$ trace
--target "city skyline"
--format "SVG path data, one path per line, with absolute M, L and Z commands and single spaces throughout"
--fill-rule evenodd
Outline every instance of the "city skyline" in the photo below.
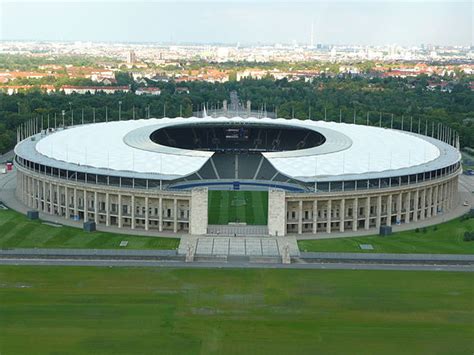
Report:
M 128 2 L 103 1 L 96 3 L 85 1 L 79 2 L 7 1 L 0 4 L 0 40 L 67 41 L 141 43 L 184 43 L 207 44 L 212 43 L 249 45 L 283 43 L 314 44 L 318 43 L 341 45 L 347 44 L 369 46 L 394 44 L 405 46 L 425 44 L 455 46 L 469 46 L 473 44 L 472 7 L 471 2 L 427 1 L 387 1 L 303 2 L 292 3 L 284 1 L 271 2 L 261 1 L 238 1 L 227 3 L 216 1 L 183 1 L 175 2 L 161 1 L 132 3 Z M 20 19 L 22 26 L 17 26 Z

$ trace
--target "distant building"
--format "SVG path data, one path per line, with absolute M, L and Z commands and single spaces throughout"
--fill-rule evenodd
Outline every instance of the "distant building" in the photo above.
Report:
M 189 89 L 186 87 L 177 87 L 175 91 L 175 93 L 180 94 L 189 94 Z
M 3 86 L 0 86 L 0 92 L 2 92 L 8 95 L 18 94 L 16 93 L 28 91 L 34 89 L 39 89 L 43 92 L 50 93 L 55 92 L 55 89 L 53 85 L 42 85 L 38 86 L 28 85 L 18 85 L 16 86 L 7 85 Z
M 249 69 L 236 73 L 236 80 L 239 81 L 246 78 L 258 79 L 262 79 L 264 77 L 268 74 L 267 70 L 252 69 Z
M 154 82 L 169 82 L 170 80 L 170 78 L 169 77 L 165 75 L 160 75 L 158 74 L 148 79 Z
M 161 94 L 161 89 L 159 88 L 149 87 L 146 87 L 142 88 L 138 88 L 135 92 L 136 95 L 155 95 L 157 96 Z
M 106 71 L 95 71 L 91 73 L 90 78 L 93 81 L 105 84 L 106 85 L 111 85 L 116 84 L 115 75 L 114 71 L 110 70 Z
M 74 93 L 81 94 L 85 94 L 89 93 L 91 94 L 95 94 L 99 92 L 103 92 L 107 94 L 111 94 L 119 92 L 123 92 L 125 93 L 130 92 L 129 86 L 77 86 L 65 85 L 60 88 L 67 96 Z
M 127 63 L 130 64 L 134 64 L 136 61 L 136 56 L 134 51 L 132 50 L 130 50 L 127 54 Z

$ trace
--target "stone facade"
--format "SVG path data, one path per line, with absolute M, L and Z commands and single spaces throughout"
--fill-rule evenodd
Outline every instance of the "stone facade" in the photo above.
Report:
M 274 189 L 270 189 L 268 196 L 268 231 L 271 236 L 285 236 L 285 191 Z
M 428 219 L 449 210 L 454 206 L 457 190 L 459 171 L 455 174 L 431 181 L 403 187 L 377 189 L 370 191 L 359 191 L 320 194 L 308 193 L 285 193 L 285 234 L 311 234 L 356 231 L 363 229 L 367 230 L 373 228 L 378 229 L 382 226 L 388 226 Z M 270 219 L 270 199 L 269 201 L 269 223 Z
M 188 233 L 198 235 L 206 234 L 208 225 L 208 192 L 206 187 L 189 191 L 179 191 L 123 187 L 87 183 L 58 178 L 17 166 L 17 198 L 30 208 L 54 215 L 84 221 L 93 221 L 100 225 L 134 229 L 153 230 L 159 232 Z M 355 231 L 418 221 L 428 219 L 449 210 L 454 206 L 460 168 L 453 173 L 430 180 L 402 186 L 359 191 L 322 192 L 314 193 L 290 193 L 277 189 L 270 189 L 268 199 L 268 234 L 272 236 L 283 236 L 289 234 L 311 234 Z
M 203 235 L 207 233 L 208 219 L 208 188 L 200 188 L 198 189 L 193 189 L 191 192 L 191 215 L 190 234 L 199 235 Z
M 172 191 L 152 189 L 146 190 L 112 187 L 113 186 L 87 184 L 46 176 L 18 167 L 17 176 L 17 198 L 30 208 L 69 219 L 74 219 L 84 221 L 95 221 L 98 225 L 111 226 L 122 228 L 163 231 L 178 233 L 189 233 L 191 219 L 199 221 L 203 212 L 196 211 L 202 214 L 192 219 L 190 207 L 193 193 L 186 191 Z

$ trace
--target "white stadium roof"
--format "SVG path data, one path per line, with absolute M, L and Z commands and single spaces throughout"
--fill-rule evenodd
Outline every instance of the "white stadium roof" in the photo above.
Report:
M 33 154 L 36 162 L 38 158 L 50 160 L 60 163 L 92 168 L 159 176 L 170 179 L 191 175 L 200 169 L 213 154 L 213 152 L 188 150 L 163 146 L 152 142 L 149 137 L 152 132 L 164 127 L 186 124 L 200 124 L 245 123 L 249 124 L 278 125 L 311 129 L 321 133 L 327 140 L 321 145 L 313 148 L 282 152 L 268 152 L 263 154 L 279 172 L 291 178 L 304 181 L 324 180 L 336 177 L 356 178 L 362 174 L 376 176 L 380 173 L 387 176 L 396 176 L 398 171 L 408 169 L 408 174 L 441 168 L 457 162 L 460 158 L 459 152 L 453 147 L 436 139 L 398 130 L 333 122 L 286 119 L 225 117 L 215 118 L 193 118 L 172 118 L 125 121 L 118 121 L 77 126 L 40 136 L 35 142 L 34 149 L 23 146 L 26 140 L 17 145 L 15 150 L 18 155 L 26 159 Z

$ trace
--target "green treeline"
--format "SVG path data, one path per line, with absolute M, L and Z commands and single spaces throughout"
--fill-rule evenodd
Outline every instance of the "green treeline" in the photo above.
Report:
M 65 110 L 65 118 L 70 125 L 72 107 L 75 124 L 80 123 L 84 111 L 84 122 L 92 122 L 94 110 L 97 121 L 105 121 L 106 113 L 109 120 L 118 120 L 120 100 L 122 119 L 132 119 L 134 111 L 136 119 L 147 118 L 149 109 L 151 117 L 163 117 L 190 116 L 206 102 L 209 108 L 222 105 L 222 101 L 229 98 L 229 92 L 236 89 L 242 101 L 252 100 L 252 109 L 257 110 L 266 107 L 267 111 L 278 111 L 278 117 L 305 119 L 324 119 L 336 121 L 353 122 L 355 113 L 357 123 L 366 124 L 368 111 L 370 124 L 390 127 L 392 114 L 394 115 L 394 128 L 401 128 L 402 114 L 404 118 L 404 129 L 409 130 L 411 123 L 413 131 L 418 131 L 418 126 L 423 134 L 426 128 L 430 131 L 432 124 L 443 123 L 460 132 L 462 147 L 474 147 L 474 96 L 466 82 L 461 81 L 453 86 L 450 93 L 438 90 L 430 91 L 426 89 L 428 77 L 405 79 L 390 78 L 384 79 L 369 79 L 345 77 L 316 79 L 312 82 L 265 79 L 261 80 L 246 79 L 238 82 L 233 81 L 222 84 L 201 82 L 176 83 L 172 82 L 149 84 L 162 88 L 161 96 L 138 96 L 132 92 L 127 94 L 65 95 L 63 93 L 45 94 L 35 90 L 10 96 L 5 94 L 0 94 L 0 153 L 10 150 L 16 142 L 16 128 L 23 122 L 29 119 L 42 116 L 45 123 L 49 114 L 50 125 L 54 125 L 54 115 L 58 125 L 62 122 L 61 110 Z M 189 88 L 190 94 L 176 93 L 176 86 Z

